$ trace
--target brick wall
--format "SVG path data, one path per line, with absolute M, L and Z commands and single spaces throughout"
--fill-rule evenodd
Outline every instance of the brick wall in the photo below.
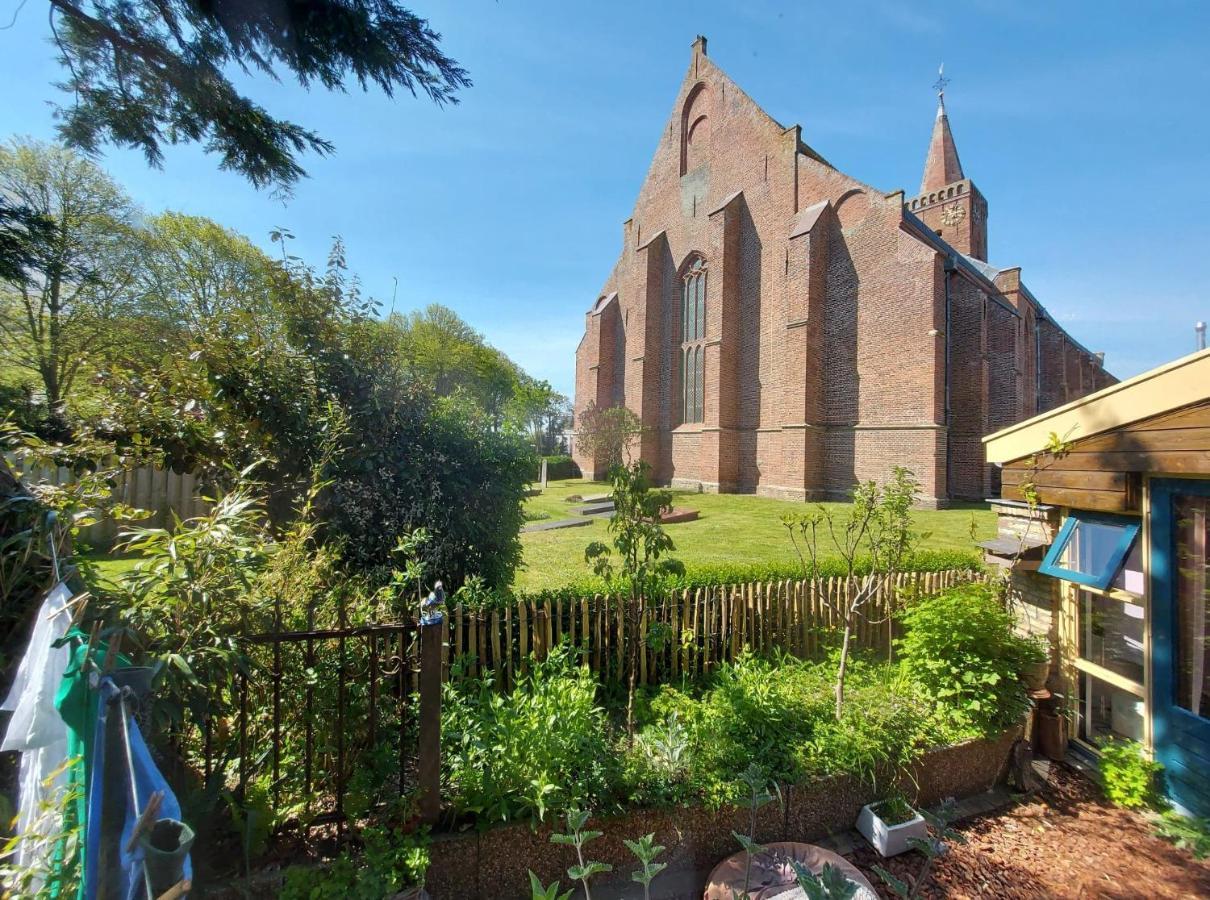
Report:
M 987 278 L 945 272 L 953 251 L 906 211 L 902 192 L 886 194 L 831 167 L 803 142 L 799 127 L 784 128 L 768 116 L 706 56 L 704 42 L 697 44 L 630 219 L 622 226 L 622 254 L 593 302 L 576 360 L 576 413 L 596 404 L 624 403 L 640 415 L 646 428 L 640 450 L 662 481 L 709 490 L 744 491 L 795 498 L 845 497 L 856 479 L 884 479 L 893 464 L 914 470 L 929 500 L 984 497 L 991 481 L 979 439 L 991 428 L 1009 424 L 1039 405 L 1030 371 L 1033 324 L 994 302 L 1007 296 Z M 681 422 L 681 268 L 696 253 L 708 266 L 705 422 Z M 1058 353 L 1064 361 L 1043 369 L 1046 405 L 1096 384 L 1102 372 L 1048 319 L 1051 336 L 1044 353 Z M 977 252 L 985 242 L 986 201 L 965 181 L 972 218 L 961 240 Z M 585 472 L 600 474 L 600 467 L 577 452 L 576 460 Z M 950 419 L 945 406 L 947 340 L 949 344 Z M 946 334 L 946 287 L 950 294 L 951 330 Z

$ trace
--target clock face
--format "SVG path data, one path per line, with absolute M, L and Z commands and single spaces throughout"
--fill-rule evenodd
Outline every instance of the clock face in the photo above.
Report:
M 947 226 L 954 226 L 959 224 L 965 218 L 965 210 L 963 206 L 956 202 L 944 207 L 942 218 L 943 224 Z

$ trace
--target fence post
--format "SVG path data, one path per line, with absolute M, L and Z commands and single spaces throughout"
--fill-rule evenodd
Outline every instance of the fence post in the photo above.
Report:
M 440 742 L 441 720 L 442 654 L 442 634 L 441 619 L 421 623 L 420 704 L 418 763 L 419 810 L 422 821 L 432 824 L 438 820 L 440 812 Z

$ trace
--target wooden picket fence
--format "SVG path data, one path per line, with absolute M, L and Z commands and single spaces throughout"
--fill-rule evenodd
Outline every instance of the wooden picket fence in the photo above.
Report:
M 803 658 L 816 654 L 842 627 L 832 609 L 842 605 L 848 589 L 846 579 L 833 577 L 814 580 L 764 582 L 703 587 L 674 592 L 651 604 L 640 628 L 644 649 L 640 656 L 639 680 L 645 684 L 705 674 L 722 662 L 735 660 L 746 647 L 763 654 L 780 650 Z M 541 656 L 566 638 L 583 660 L 601 679 L 618 678 L 625 663 L 623 603 L 616 597 L 598 594 L 590 597 L 523 598 L 501 609 L 469 610 L 456 604 L 445 619 L 444 667 L 447 678 L 451 661 L 462 656 L 470 675 L 494 671 L 497 685 L 507 690 L 527 671 L 531 653 Z M 897 630 L 893 615 L 906 595 L 931 595 L 959 584 L 982 579 L 984 575 L 970 570 L 900 573 L 893 587 L 887 585 L 866 607 L 855 636 L 859 647 L 890 655 Z
M 192 473 L 179 473 L 152 467 L 143 467 L 119 472 L 113 491 L 113 497 L 126 505 L 149 512 L 149 516 L 133 523 L 140 527 L 170 527 L 174 513 L 183 520 L 205 514 L 210 506 L 202 497 L 200 480 Z M 27 467 L 13 454 L 4 454 L 15 474 L 28 484 L 41 482 L 58 485 L 72 483 L 77 476 L 68 468 Z M 81 529 L 77 540 L 97 548 L 108 549 L 117 539 L 121 526 L 111 518 L 103 517 L 94 524 Z

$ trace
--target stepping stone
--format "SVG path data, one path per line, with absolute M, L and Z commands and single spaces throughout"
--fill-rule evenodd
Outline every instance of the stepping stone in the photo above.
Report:
M 595 516 L 613 513 L 615 509 L 613 502 L 604 502 L 606 503 L 588 504 L 580 506 L 574 508 L 574 512 L 582 516 Z
M 582 518 L 584 517 L 555 520 L 539 521 L 528 524 L 522 527 L 521 532 L 526 533 L 585 526 L 592 524 L 592 518 Z

